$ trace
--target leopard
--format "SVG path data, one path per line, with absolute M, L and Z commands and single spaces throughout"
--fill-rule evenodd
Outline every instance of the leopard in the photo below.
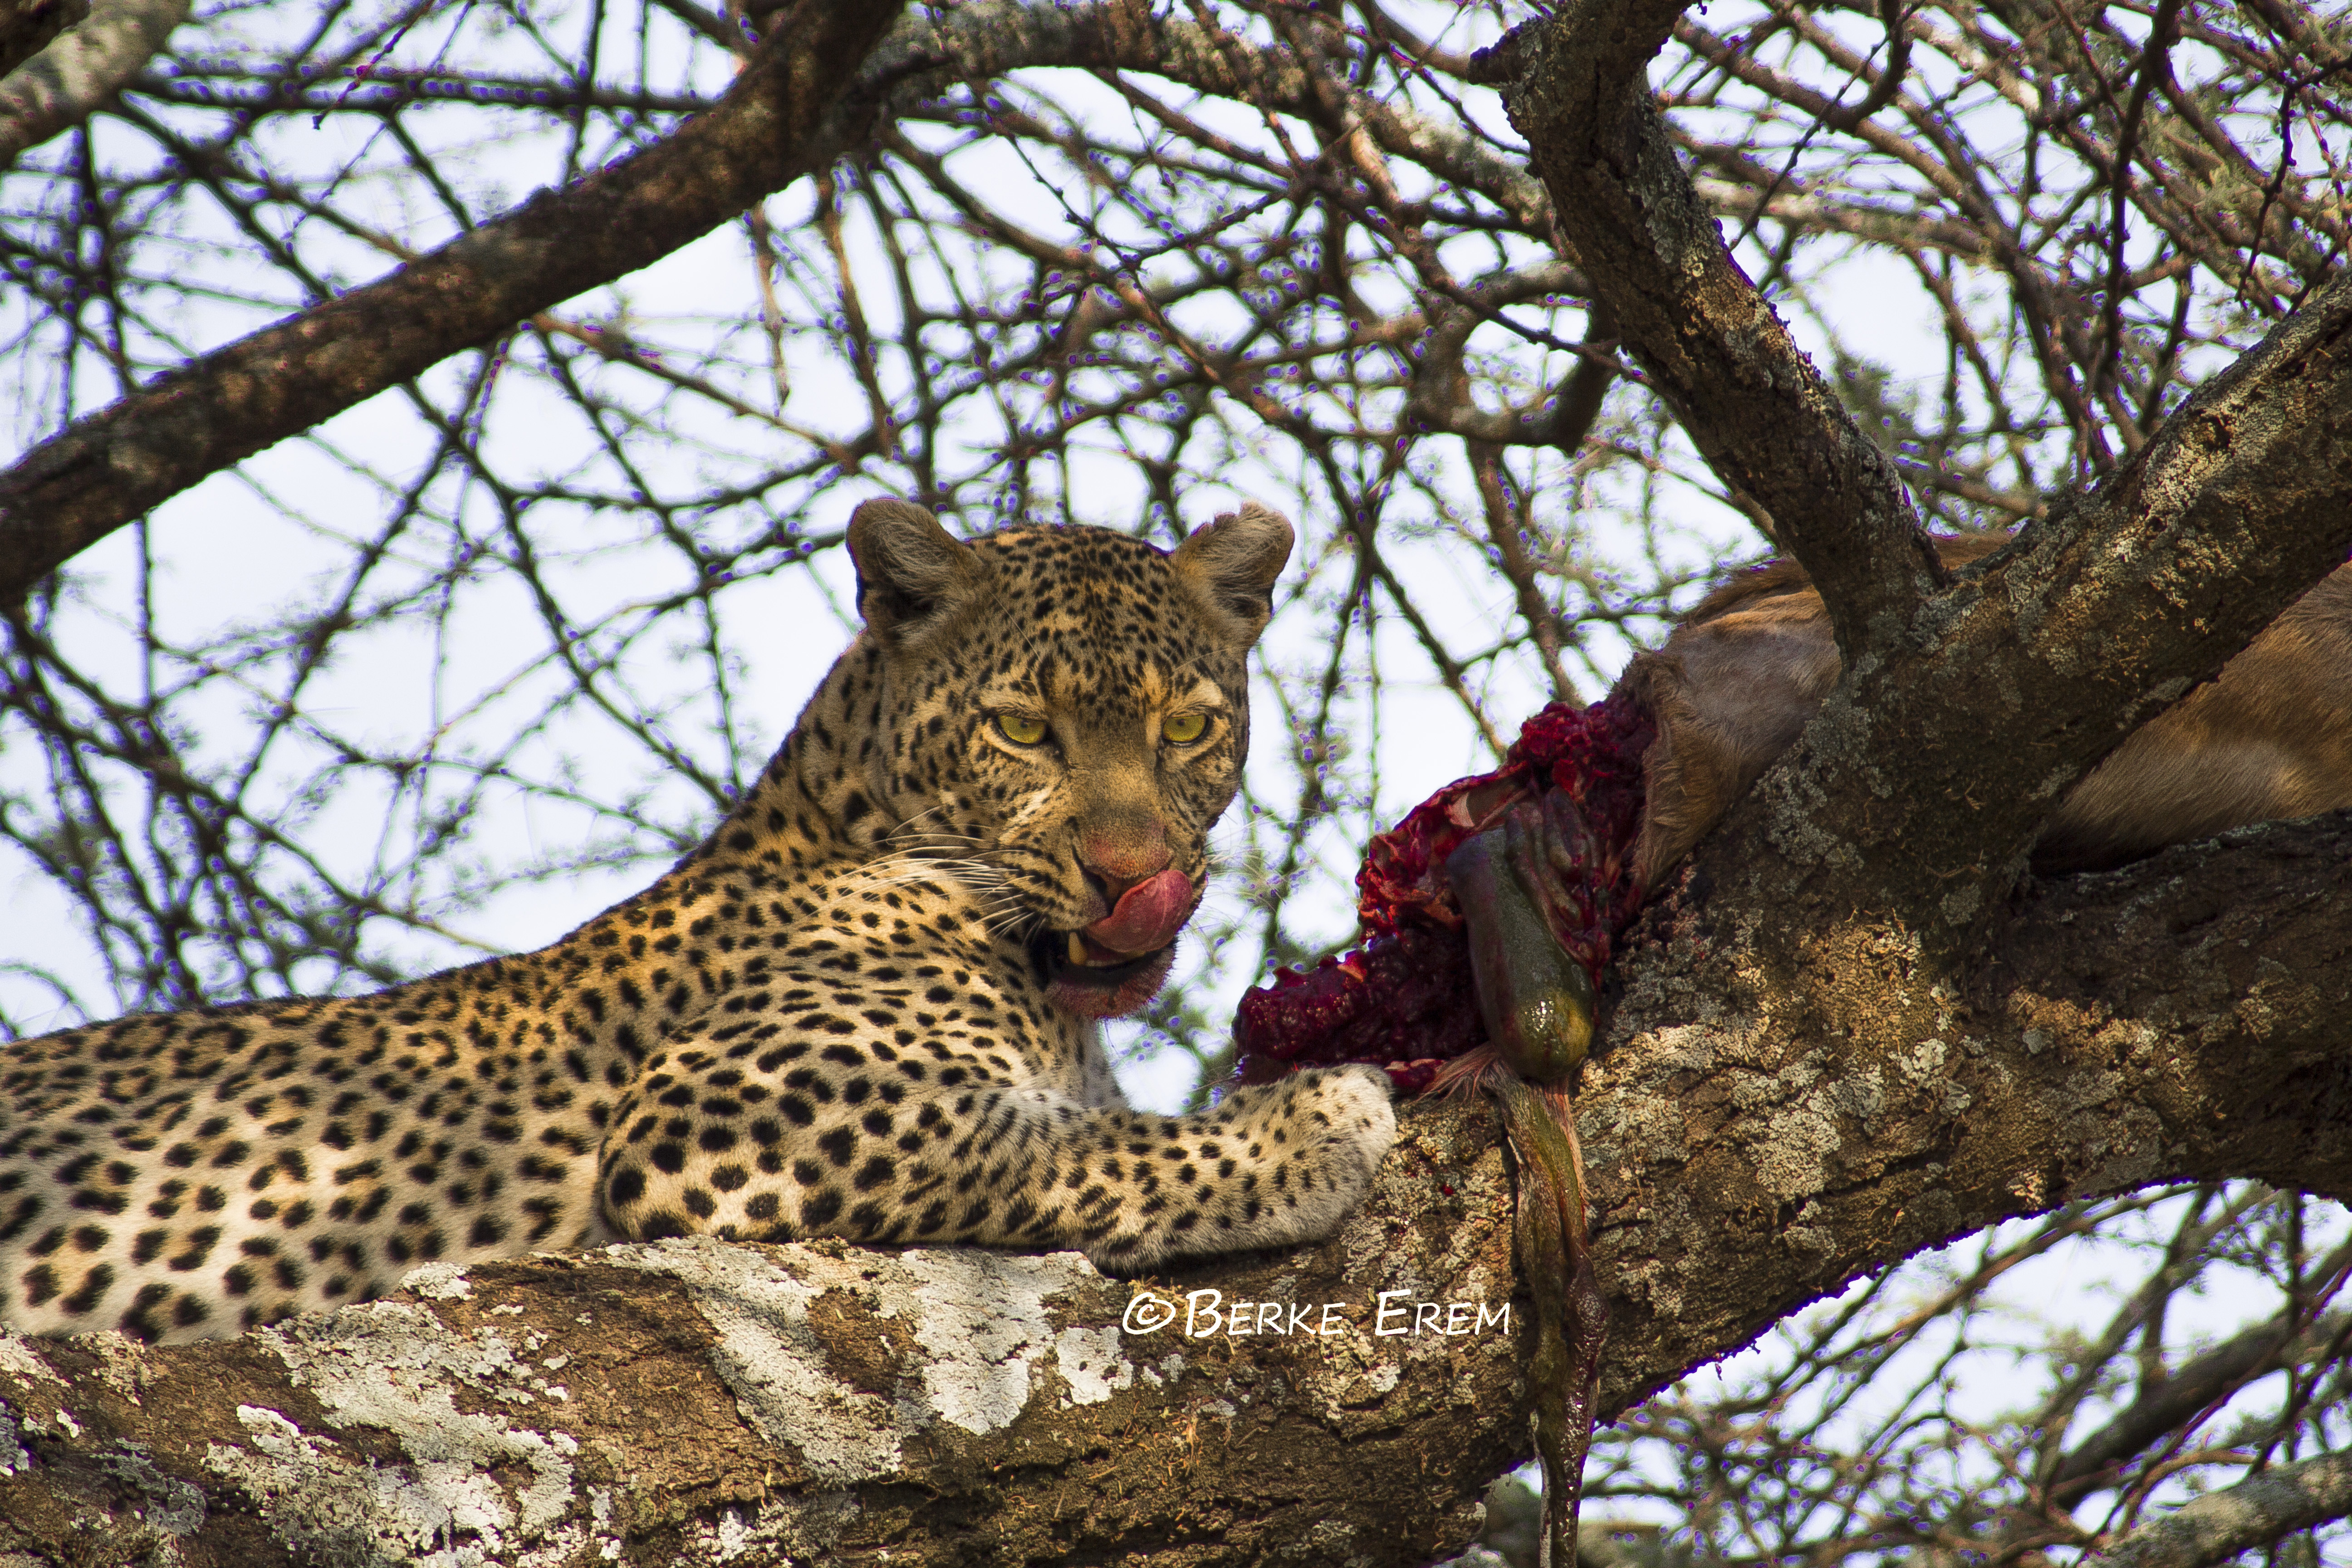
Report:
M 147 1343 L 213 1339 L 375 1298 L 418 1268 L 677 1237 L 1078 1250 L 1105 1272 L 1136 1278 L 1183 1258 L 1328 1239 L 1363 1197 L 1397 1132 L 1387 1074 L 1363 1065 L 1304 1071 L 1176 1116 L 1132 1109 L 1114 1077 L 1101 1026 L 1142 1008 L 1162 985 L 1208 879 L 1211 829 L 1238 794 L 1249 735 L 1247 658 L 1268 622 L 1293 527 L 1253 501 L 1163 548 L 1114 528 L 1030 523 L 960 540 L 920 505 L 885 497 L 857 506 L 845 531 L 862 624 L 770 762 L 707 838 L 649 887 L 537 952 L 495 957 L 362 995 L 266 1000 L 118 1018 L 6 1045 L 0 1079 L 0 1324 L 39 1335 L 110 1329 Z
M 2104 870 L 2241 826 L 2352 808 L 2352 563 L 2316 583 L 2209 680 L 2141 727 L 2063 795 L 2031 850 L 2031 869 L 2043 878 Z M 1654 718 L 1658 732 L 1643 757 L 1646 797 L 1632 858 L 1636 882 L 1654 891 L 1805 728 L 1842 674 L 1827 606 L 1801 563 L 1781 558 L 1718 583 L 1679 622 L 1661 647 L 1631 659 L 1617 686 Z M 1957 571 L 2008 543 L 2004 534 L 1970 532 L 1935 539 L 1941 563 Z

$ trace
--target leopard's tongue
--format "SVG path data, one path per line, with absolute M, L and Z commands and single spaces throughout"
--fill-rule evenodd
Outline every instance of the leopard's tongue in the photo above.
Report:
M 1122 957 L 1154 952 L 1171 942 L 1192 911 L 1193 889 L 1189 877 L 1172 867 L 1129 889 L 1109 915 L 1085 929 L 1084 934 L 1091 945 Z

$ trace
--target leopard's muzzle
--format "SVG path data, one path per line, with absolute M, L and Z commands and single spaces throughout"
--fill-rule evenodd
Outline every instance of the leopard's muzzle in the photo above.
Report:
M 1078 931 L 1043 931 L 1032 944 L 1033 956 L 1056 1005 L 1089 1016 L 1121 1016 L 1139 1011 L 1163 984 L 1173 960 L 1176 938 L 1199 902 L 1200 890 L 1183 872 L 1171 868 L 1125 889 L 1109 915 Z

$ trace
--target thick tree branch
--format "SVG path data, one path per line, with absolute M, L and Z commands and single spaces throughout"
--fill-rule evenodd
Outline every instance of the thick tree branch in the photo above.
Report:
M 2179 847 L 2122 870 L 2032 887 L 2009 909 L 1994 952 L 1957 972 L 1922 966 L 1916 938 L 1856 919 L 1822 934 L 1821 946 L 1852 960 L 1784 982 L 1720 899 L 1675 898 L 1654 910 L 1619 968 L 1626 987 L 1609 1026 L 1611 1051 L 1589 1068 L 1578 1100 L 1602 1271 L 1613 1296 L 1604 1405 L 1612 1409 L 1861 1272 L 1997 1220 L 2168 1180 L 2248 1176 L 2328 1195 L 2352 1194 L 2352 1069 L 2341 1022 L 2352 1006 L 2352 813 Z
M 0 77 L 7 76 L 49 44 L 61 31 L 79 22 L 89 14 L 87 0 L 0 0 Z
M 1627 345 L 1718 475 L 1771 515 L 1775 537 L 1804 563 L 1822 593 L 1845 657 L 1895 643 L 1919 599 L 1945 581 L 1890 460 L 1857 426 L 1725 247 L 1715 218 L 1679 162 L 1646 87 L 1646 68 L 1683 9 L 1680 0 L 1647 0 L 1627 6 L 1593 0 L 1523 26 L 1475 59 L 1475 78 L 1501 86 L 1513 123 L 1528 139 L 1534 168 L 1550 193 L 1561 236 L 1624 332 Z
M 1334 1244 L 1305 1253 L 1222 1261 L 1149 1286 L 1178 1316 L 1127 1318 L 1139 1288 L 1103 1279 L 1077 1255 L 1019 1256 L 982 1249 L 867 1250 L 835 1242 L 750 1249 L 703 1239 L 427 1273 L 396 1298 L 228 1342 L 145 1351 L 110 1335 L 64 1342 L 0 1339 L 0 1389 L 15 1424 L 0 1427 L 0 1552 L 74 1550 L 80 1561 L 129 1561 L 168 1540 L 192 1563 L 409 1562 L 434 1549 L 481 1549 L 501 1562 L 674 1563 L 842 1561 L 881 1548 L 897 1563 L 1045 1562 L 1174 1550 L 1194 1563 L 1428 1558 L 1475 1531 L 1478 1492 L 1525 1446 L 1520 1306 L 1500 1321 L 1512 1295 L 1509 1183 L 1486 1115 L 1473 1107 L 1417 1119 L 1387 1163 L 1384 1185 Z M 1246 1300 L 1248 1337 L 1214 1331 L 1220 1322 Z
M 846 89 L 899 6 L 857 0 L 805 0 L 753 58 L 722 102 L 646 151 L 526 205 L 391 274 L 198 359 L 53 437 L 0 476 L 0 602 L 14 602 L 71 555 L 194 482 L 415 375 L 463 347 L 489 340 L 541 310 L 643 267 L 730 218 L 800 174 L 822 167 L 863 135 L 875 105 Z
M 1204 1337 L 1120 1327 L 1139 1287 L 1102 1279 L 1075 1256 L 679 1242 L 428 1273 L 394 1299 L 227 1342 L 154 1351 L 107 1335 L 68 1342 L 0 1341 L 0 1548 L 127 1561 L 169 1539 L 188 1563 L 404 1562 L 428 1549 L 477 1549 L 504 1561 L 764 1563 L 887 1549 L 898 1563 L 1036 1560 L 1182 1551 L 1188 1563 L 1421 1561 L 1467 1538 L 1483 1483 L 1526 1453 L 1525 1297 L 1513 1298 L 1510 1179 L 1486 1110 L 1479 1105 L 1416 1107 L 1368 1205 L 1323 1248 L 1210 1262 L 1144 1286 L 1181 1310 L 1188 1291 L 1281 1305 L 1284 1333 Z M 1667 903 L 1623 963 L 1629 985 L 1578 1102 L 1613 1321 L 1601 1405 L 1610 1415 L 1861 1272 L 2002 1218 L 2164 1179 L 2242 1177 L 2352 1194 L 2352 1084 L 2338 1023 L 2352 1007 L 2352 814 L 2242 832 L 2116 872 L 2032 890 L 1968 988 L 1930 997 L 1932 1032 L 1885 1053 L 1824 1026 L 1708 931 L 1705 909 Z M 1381 1291 L 1441 1304 L 1415 1334 L 1376 1335 Z M 1906 1006 L 1860 974 L 1852 1005 Z
M 2253 350 L 2193 395 L 2128 462 L 2083 501 L 2025 533 L 1919 607 L 1903 656 L 1852 665 L 1804 736 L 1731 814 L 1699 859 L 1725 876 L 1740 909 L 1776 913 L 1760 938 L 1799 965 L 1840 962 L 1814 941 L 1852 910 L 1872 909 L 1948 952 L 1982 938 L 2055 800 L 2140 725 L 2210 676 L 2352 549 L 2352 274 L 2326 285 Z M 1809 906 L 1825 913 L 1819 925 L 1795 916 Z
M 2085 1568 L 2204 1568 L 2278 1541 L 2294 1531 L 2352 1514 L 2352 1455 L 2335 1454 L 2265 1470 L 2228 1489 L 2200 1498 L 2173 1512 L 2140 1525 L 2106 1550 L 2082 1559 Z
M 0 85 L 0 169 L 5 169 L 28 149 L 65 131 L 110 100 L 164 47 L 173 30 L 188 19 L 191 0 L 93 0 L 88 18 L 54 40 Z

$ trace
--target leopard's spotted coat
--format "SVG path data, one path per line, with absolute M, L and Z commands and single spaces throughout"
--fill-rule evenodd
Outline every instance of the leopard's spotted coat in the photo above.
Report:
M 1139 1006 L 1167 971 L 1167 950 L 1129 958 L 1069 940 L 1113 913 L 1122 889 L 1175 868 L 1198 899 L 1210 826 L 1235 794 L 1247 733 L 1244 664 L 1291 541 L 1287 523 L 1255 506 L 1200 531 L 1171 555 L 1107 530 L 1023 528 L 962 544 L 911 505 L 872 502 L 851 523 L 866 629 L 835 665 L 756 786 L 704 845 L 653 886 L 541 952 L 470 965 L 371 995 L 130 1017 L 7 1046 L 0 1143 L 0 1321 L 32 1332 L 113 1327 L 145 1340 L 196 1339 L 373 1296 L 415 1265 L 676 1234 L 1073 1247 L 1128 1272 L 1175 1255 L 1291 1243 L 1328 1235 L 1357 1200 L 1395 1132 L 1383 1075 L 1367 1068 L 1301 1074 L 1187 1118 L 1139 1114 L 1122 1102 L 1092 1016 Z

